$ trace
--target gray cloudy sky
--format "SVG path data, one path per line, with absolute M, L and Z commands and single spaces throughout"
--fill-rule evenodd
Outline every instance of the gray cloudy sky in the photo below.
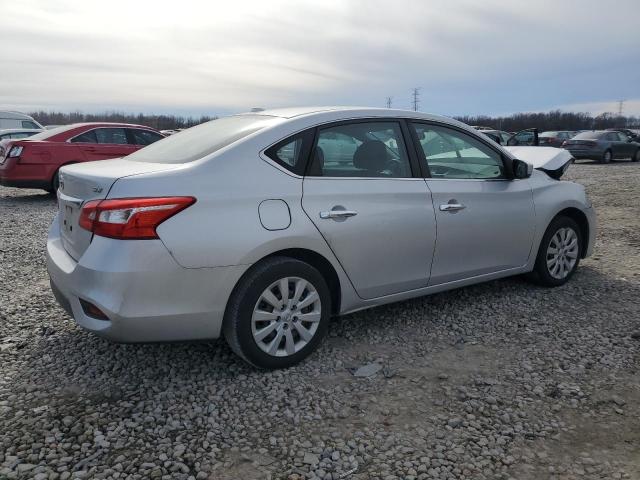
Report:
M 617 100 L 623 99 L 626 114 L 640 114 L 640 0 L 520 0 L 305 0 L 164 1 L 138 0 L 0 0 L 0 107 L 26 110 L 43 109 L 96 111 L 115 110 L 152 113 L 219 114 L 246 110 L 254 106 L 276 106 L 334 104 L 384 106 L 386 96 L 393 96 L 393 107 L 410 108 L 411 87 L 421 86 L 421 110 L 448 115 L 494 114 L 555 109 L 598 112 L 618 110 Z

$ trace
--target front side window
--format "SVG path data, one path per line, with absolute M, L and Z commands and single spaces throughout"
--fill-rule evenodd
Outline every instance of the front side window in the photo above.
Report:
M 458 179 L 499 179 L 506 178 L 501 155 L 480 141 L 465 133 L 452 129 L 440 126 L 416 123 L 411 123 L 416 135 L 422 151 L 421 159 L 428 168 L 433 178 Z
M 411 170 L 399 122 L 365 122 L 351 123 L 321 128 L 318 133 L 317 143 L 313 150 L 312 161 L 308 175 L 313 176 L 338 177 L 406 178 L 411 176 Z
M 617 134 L 619 141 L 626 142 L 630 141 L 629 140 L 628 136 L 625 133 L 621 132 L 617 132 Z
M 134 141 L 136 145 L 141 145 L 145 146 L 155 142 L 165 137 L 157 133 L 148 130 L 136 129 L 130 129 L 131 134 L 132 133 Z
M 100 128 L 95 130 L 98 144 L 116 144 L 120 145 L 128 143 L 126 133 L 124 128 Z

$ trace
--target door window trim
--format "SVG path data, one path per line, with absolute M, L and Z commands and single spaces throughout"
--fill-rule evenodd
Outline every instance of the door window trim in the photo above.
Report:
M 510 161 L 505 161 L 505 158 L 509 159 L 504 153 L 492 146 L 487 139 L 484 139 L 472 132 L 466 130 L 457 126 L 442 122 L 410 118 L 406 120 L 411 135 L 413 146 L 419 159 L 419 166 L 425 179 L 444 181 L 450 180 L 463 181 L 511 181 L 513 178 L 513 174 Z M 505 178 L 469 178 L 465 179 L 449 178 L 434 178 L 431 174 L 427 160 L 414 128 L 413 129 L 411 123 L 434 126 L 449 129 L 464 134 L 473 138 L 498 155 L 502 164 L 505 174 Z

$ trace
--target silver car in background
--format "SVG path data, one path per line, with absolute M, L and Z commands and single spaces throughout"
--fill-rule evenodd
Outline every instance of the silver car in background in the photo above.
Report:
M 225 338 L 235 352 L 253 365 L 264 368 L 290 367 L 315 350 L 328 328 L 331 316 L 512 275 L 525 274 L 544 286 L 563 285 L 594 247 L 595 215 L 581 185 L 558 180 L 573 159 L 566 150 L 544 147 L 501 147 L 471 127 L 443 117 L 400 110 L 332 107 L 271 110 L 222 118 L 180 132 L 124 158 L 62 167 L 60 175 L 59 212 L 50 229 L 47 245 L 47 264 L 55 297 L 83 328 L 120 343 Z

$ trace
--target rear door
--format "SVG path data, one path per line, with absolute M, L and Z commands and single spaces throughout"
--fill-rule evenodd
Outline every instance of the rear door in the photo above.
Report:
M 401 123 L 394 120 L 367 120 L 363 121 L 341 122 L 318 129 L 312 152 L 312 162 L 303 181 L 303 209 L 323 236 L 345 270 L 360 297 L 367 299 L 406 291 L 427 286 L 436 234 L 433 206 L 428 188 L 422 179 L 414 177 Z
M 438 234 L 429 284 L 436 285 L 511 269 L 523 266 L 529 258 L 533 241 L 535 218 L 531 187 L 528 180 L 509 180 L 501 153 L 468 133 L 442 125 L 414 122 L 411 126 L 424 169 L 430 175 L 425 180 L 431 192 L 437 221 Z
M 109 127 L 107 128 L 96 128 L 83 133 L 70 140 L 81 149 L 85 156 L 86 160 L 91 161 L 116 158 L 128 155 L 139 148 L 129 143 L 125 128 L 117 127 Z

